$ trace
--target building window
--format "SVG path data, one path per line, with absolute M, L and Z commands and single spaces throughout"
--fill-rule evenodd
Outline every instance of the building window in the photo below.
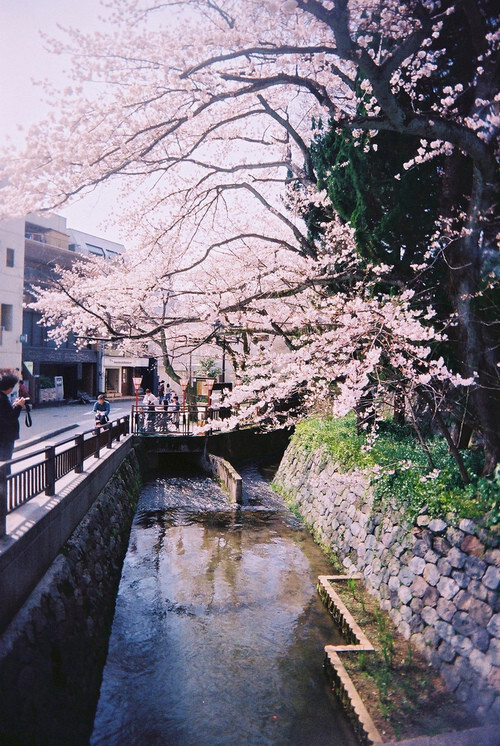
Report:
M 10 248 L 6 248 L 6 266 L 9 267 L 14 267 L 14 258 L 15 254 L 14 249 Z
M 6 331 L 12 331 L 13 325 L 13 306 L 9 304 L 1 304 L 0 309 L 0 326 Z

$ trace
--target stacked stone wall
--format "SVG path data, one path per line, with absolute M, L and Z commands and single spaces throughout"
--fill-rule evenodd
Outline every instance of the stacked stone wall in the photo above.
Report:
M 348 572 L 360 572 L 369 591 L 379 599 L 381 608 L 388 612 L 399 630 L 413 645 L 424 653 L 465 707 L 483 723 L 500 722 L 500 607 L 498 593 L 500 573 L 500 550 L 496 539 L 472 520 L 462 519 L 457 526 L 440 519 L 432 519 L 426 514 L 419 515 L 415 525 L 409 524 L 401 510 L 383 511 L 375 505 L 367 477 L 359 473 L 341 473 L 324 451 L 304 452 L 293 442 L 285 453 L 275 479 L 276 484 L 323 543 L 337 554 Z
M 0 743 L 17 744 L 88 744 L 93 722 L 121 570 L 141 483 L 139 465 L 133 449 L 102 492 L 29 598 L 0 639 Z

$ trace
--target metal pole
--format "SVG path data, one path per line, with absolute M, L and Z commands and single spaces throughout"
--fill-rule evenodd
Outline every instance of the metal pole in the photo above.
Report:
M 0 468 L 0 537 L 6 536 L 6 519 L 8 510 L 7 499 L 7 478 L 10 467 L 2 465 Z

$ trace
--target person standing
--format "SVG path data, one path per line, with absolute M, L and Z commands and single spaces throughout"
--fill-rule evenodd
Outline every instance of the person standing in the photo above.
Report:
M 15 440 L 19 438 L 19 416 L 22 409 L 25 405 L 25 400 L 23 397 L 17 398 L 11 403 L 9 397 L 16 385 L 18 381 L 17 377 L 8 373 L 0 379 L 0 460 L 6 461 L 11 459 L 14 448 Z
M 146 388 L 145 393 L 143 400 L 143 404 L 146 408 L 147 415 L 143 417 L 143 427 L 146 432 L 153 432 L 155 428 L 155 424 L 156 418 L 155 408 L 158 404 L 158 398 L 153 394 L 149 388 Z
M 163 402 L 163 399 L 165 391 L 165 385 L 163 380 L 161 380 L 158 389 L 158 398 L 160 406 Z
M 172 419 L 175 426 L 177 430 L 179 429 L 180 413 L 180 403 L 177 395 L 175 394 L 172 396 L 170 408 L 172 412 Z
M 167 383 L 164 392 L 164 397 L 165 403 L 168 407 L 168 405 L 171 399 L 172 394 L 169 383 Z

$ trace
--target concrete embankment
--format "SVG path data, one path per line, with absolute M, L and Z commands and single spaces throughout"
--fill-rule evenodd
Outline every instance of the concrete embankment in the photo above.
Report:
M 90 736 L 102 669 L 106 658 L 109 633 L 122 564 L 141 484 L 139 464 L 135 451 L 131 450 L 94 500 L 92 505 L 17 615 L 13 619 L 0 640 L 0 677 L 1 687 L 0 742 L 12 744 L 44 743 L 49 744 L 87 744 Z

